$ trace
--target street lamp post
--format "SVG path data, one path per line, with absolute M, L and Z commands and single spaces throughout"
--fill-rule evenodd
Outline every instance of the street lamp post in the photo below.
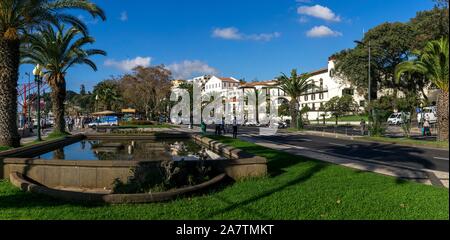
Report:
M 37 108 L 37 141 L 42 141 L 41 132 L 41 122 L 40 103 L 40 87 L 44 73 L 43 74 L 42 69 L 40 65 L 38 64 L 33 71 L 33 74 L 35 78 L 35 82 L 37 83 L 37 103 L 38 101 Z

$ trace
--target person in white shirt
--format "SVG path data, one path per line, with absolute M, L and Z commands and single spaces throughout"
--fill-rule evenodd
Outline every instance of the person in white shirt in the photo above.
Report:
M 238 130 L 238 126 L 236 116 L 233 121 L 233 138 L 236 139 L 237 139 Z

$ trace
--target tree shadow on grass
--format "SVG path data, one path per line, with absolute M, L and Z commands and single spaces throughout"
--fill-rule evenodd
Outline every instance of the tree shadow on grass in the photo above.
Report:
M 325 163 L 316 163 L 314 166 L 302 173 L 297 177 L 281 185 L 267 190 L 260 194 L 258 194 L 247 199 L 238 202 L 234 202 L 217 196 L 212 196 L 215 198 L 228 204 L 229 206 L 222 209 L 216 211 L 204 217 L 206 219 L 211 219 L 219 215 L 238 209 L 242 209 L 244 211 L 252 214 L 259 218 L 263 218 L 266 220 L 272 220 L 264 214 L 246 206 L 250 204 L 258 201 L 264 198 L 269 197 L 274 194 L 294 185 L 300 184 L 307 181 L 317 173 L 325 169 L 329 165 Z M 265 211 L 262 208 L 261 211 Z
M 247 143 L 241 140 L 236 140 L 228 137 L 214 136 L 207 136 L 212 139 L 220 141 L 220 142 L 231 146 L 235 146 L 239 149 L 257 156 L 265 157 L 268 161 L 267 165 L 268 167 L 268 173 L 270 177 L 275 177 L 287 172 L 283 169 L 285 169 L 300 163 L 314 161 L 305 157 L 294 155 L 283 151 L 275 150 L 262 146 L 256 145 L 252 143 Z

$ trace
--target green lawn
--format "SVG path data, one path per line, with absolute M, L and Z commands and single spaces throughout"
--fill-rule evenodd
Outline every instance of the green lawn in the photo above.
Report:
M 0 146 L 0 152 L 3 151 L 9 150 L 13 148 L 5 146 Z
M 397 138 L 377 137 L 364 137 L 360 139 L 371 141 L 374 141 L 388 143 L 398 144 L 414 146 L 418 146 L 431 147 L 438 148 L 449 149 L 449 143 L 444 141 L 431 141 L 419 140 L 403 138 Z
M 42 196 L 22 192 L 12 186 L 7 181 L 0 182 L 0 219 L 183 219 L 295 219 L 437 219 L 449 219 L 449 193 L 447 189 L 398 180 L 393 178 L 370 173 L 361 172 L 300 157 L 258 146 L 252 143 L 226 138 L 221 138 L 223 142 L 256 154 L 266 157 L 269 161 L 270 176 L 262 179 L 254 179 L 236 183 L 205 195 L 181 199 L 166 203 L 131 205 L 94 205 L 72 204 L 46 198 Z

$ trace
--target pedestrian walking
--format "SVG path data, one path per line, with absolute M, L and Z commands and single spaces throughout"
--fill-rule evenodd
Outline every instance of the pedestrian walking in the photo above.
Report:
M 201 128 L 202 134 L 206 134 L 207 127 L 205 123 L 202 121 L 201 124 Z
M 213 124 L 215 129 L 215 133 L 213 134 L 218 135 L 219 135 L 219 127 L 220 129 L 219 125 L 215 122 L 213 122 Z
M 238 126 L 236 116 L 233 121 L 233 138 L 236 139 L 237 139 L 238 131 Z
M 429 120 L 426 119 L 423 125 L 423 135 L 426 136 L 431 136 L 431 126 Z
M 365 135 L 366 127 L 366 121 L 363 119 L 361 119 L 360 125 L 361 131 L 361 135 L 363 136 Z

